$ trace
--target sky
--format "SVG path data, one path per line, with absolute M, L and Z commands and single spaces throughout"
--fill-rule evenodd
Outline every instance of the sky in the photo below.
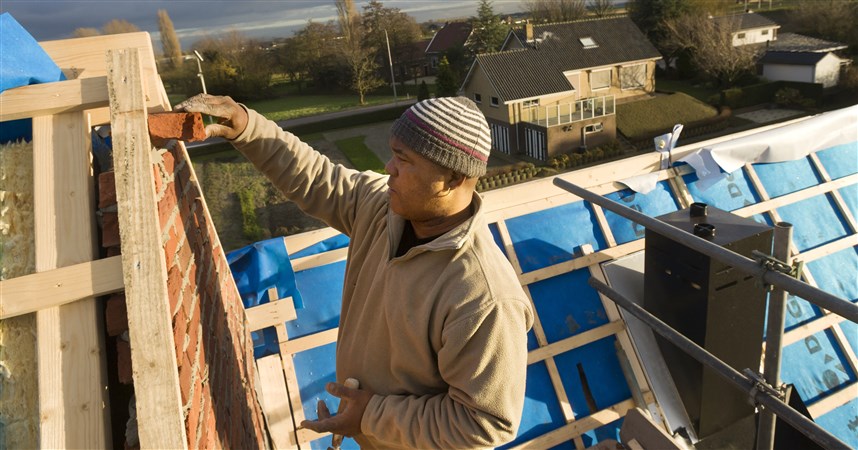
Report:
M 159 42 L 157 16 L 158 9 L 167 10 L 184 49 L 206 35 L 213 36 L 235 29 L 250 37 L 257 38 L 289 37 L 296 30 L 304 26 L 309 19 L 319 22 L 336 19 L 334 0 L 178 0 L 167 1 L 147 0 L 0 0 L 0 13 L 8 12 L 38 41 L 70 38 L 75 29 L 83 27 L 100 28 L 112 19 L 123 19 L 152 34 L 153 40 Z M 413 17 L 419 22 L 476 16 L 478 0 L 380 0 L 385 7 L 397 8 Z M 521 0 L 492 0 L 493 9 L 498 14 L 520 12 L 523 8 Z M 354 0 L 359 13 L 369 0 Z

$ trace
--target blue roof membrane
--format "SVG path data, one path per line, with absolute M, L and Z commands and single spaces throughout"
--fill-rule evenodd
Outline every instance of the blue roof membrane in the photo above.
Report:
M 819 425 L 830 432 L 845 443 L 852 448 L 858 448 L 858 398 L 854 398 L 845 404 L 813 420 Z
M 858 141 L 847 144 L 843 144 L 816 152 L 821 163 L 832 179 L 838 179 L 858 172 Z
M 851 233 L 845 220 L 834 202 L 827 193 L 776 208 L 782 221 L 791 223 L 793 227 L 793 242 L 800 252 L 814 248 L 844 237 Z
M 846 204 L 848 209 L 854 218 L 858 217 L 858 184 L 854 184 L 852 185 L 846 186 L 838 190 L 838 191 Z
M 759 194 L 750 182 L 744 170 L 740 168 L 726 176 L 721 180 L 705 189 L 694 171 L 682 177 L 694 201 L 704 203 L 725 211 L 734 211 L 760 202 Z M 751 217 L 759 223 L 764 223 L 771 226 L 772 222 L 766 215 L 758 214 Z
M 342 293 L 346 261 L 340 261 L 329 264 L 297 272 L 295 275 L 297 283 L 307 304 L 314 306 L 297 311 L 298 319 L 286 323 L 287 334 L 290 340 L 338 327 L 340 316 Z
M 834 295 L 854 302 L 858 301 L 858 278 L 846 274 L 858 274 L 858 249 L 851 247 L 808 263 L 807 267 L 819 288 Z M 789 295 L 786 303 L 785 326 L 785 332 L 822 317 L 822 312 L 818 307 L 797 296 Z
M 572 259 L 576 248 L 584 244 L 591 244 L 595 252 L 606 247 L 604 237 L 593 214 L 591 204 L 580 201 L 508 219 L 506 223 L 515 252 L 521 265 L 522 272 L 525 273 L 561 263 Z
M 550 379 L 545 361 L 539 361 L 528 366 L 524 410 L 517 437 L 513 441 L 498 448 L 503 449 L 515 446 L 531 440 L 566 424 L 557 396 Z M 570 441 L 553 448 L 574 450 L 574 446 Z
M 814 169 L 808 156 L 797 160 L 774 163 L 759 163 L 753 164 L 754 169 L 770 198 L 774 198 L 804 189 L 819 184 L 821 180 Z
M 657 182 L 656 188 L 647 194 L 636 193 L 630 189 L 624 189 L 604 196 L 605 197 L 649 216 L 655 217 L 678 210 L 678 203 L 674 197 L 666 181 Z M 604 210 L 606 220 L 617 244 L 622 244 L 643 238 L 645 234 L 645 229 L 642 225 L 635 223 L 608 210 Z
M 580 419 L 598 411 L 630 398 L 631 394 L 627 384 L 617 356 L 616 340 L 613 335 L 589 344 L 558 355 L 554 357 L 558 370 L 576 419 Z M 592 400 L 596 409 L 591 410 L 584 386 L 585 381 L 592 396 Z
M 529 285 L 530 292 L 543 329 L 548 342 L 553 343 L 572 336 L 608 323 L 607 316 L 597 292 L 587 284 L 590 274 L 589 269 L 584 268 L 536 282 Z
M 826 330 L 807 337 L 784 348 L 782 358 L 784 362 L 782 369 L 783 382 L 795 385 L 799 394 L 806 405 L 812 405 L 843 387 L 856 382 L 856 376 L 830 330 Z M 858 436 L 855 432 L 855 418 L 858 411 L 852 410 L 851 417 L 845 420 L 835 420 L 844 412 L 835 410 L 822 416 L 835 415 L 825 419 L 826 424 L 820 423 L 825 429 L 854 447 L 858 444 Z M 856 405 L 854 399 L 849 404 Z M 850 415 L 847 409 L 846 416 Z

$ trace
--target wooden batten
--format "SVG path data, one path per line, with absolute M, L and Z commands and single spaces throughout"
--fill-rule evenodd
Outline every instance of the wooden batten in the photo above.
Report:
M 110 425 L 106 394 L 106 365 L 103 359 L 104 343 L 101 309 L 92 297 L 63 306 L 56 306 L 38 311 L 36 315 L 39 406 L 39 444 L 45 448 L 104 448 L 110 441 Z M 83 111 L 33 118 L 33 144 L 34 172 L 38 174 L 34 183 L 34 205 L 36 256 L 36 272 L 42 272 L 90 261 L 95 257 L 95 230 L 92 174 L 90 162 L 91 146 L 89 124 Z
M 167 287 L 167 276 L 160 236 L 157 206 L 150 156 L 152 146 L 149 139 L 140 52 L 137 48 L 107 51 L 107 66 L 118 212 L 133 372 L 140 443 L 142 448 L 188 448 L 174 350 L 171 316 Z
M 106 77 L 91 78 L 30 85 L 7 90 L 0 94 L 0 121 L 5 121 L 70 112 L 81 111 L 107 106 Z

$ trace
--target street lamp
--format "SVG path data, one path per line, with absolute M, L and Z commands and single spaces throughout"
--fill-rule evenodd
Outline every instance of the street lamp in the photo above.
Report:
M 198 72 L 197 76 L 200 78 L 202 87 L 202 93 L 207 94 L 206 86 L 205 84 L 204 77 L 201 66 L 201 62 L 205 60 L 200 53 L 196 50 L 194 50 L 194 54 L 195 54 L 198 67 Z
M 387 30 L 385 29 L 384 31 L 389 61 L 391 76 L 391 82 L 393 87 L 394 101 L 396 104 L 397 100 L 396 85 L 394 77 L 394 71 L 391 52 L 389 42 Z

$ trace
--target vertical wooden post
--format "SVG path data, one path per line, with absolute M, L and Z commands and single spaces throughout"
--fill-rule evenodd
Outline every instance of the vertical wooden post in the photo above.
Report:
M 110 426 L 106 395 L 106 367 L 103 359 L 104 343 L 100 308 L 94 298 L 90 298 L 66 305 L 37 312 L 37 353 L 39 380 L 40 445 L 44 448 L 104 448 L 109 440 Z M 88 121 L 82 111 L 55 115 L 35 117 L 33 121 L 34 193 L 36 271 L 41 272 L 92 260 L 95 254 L 93 183 L 91 169 L 91 145 Z
M 167 287 L 167 273 L 160 235 L 157 206 L 150 153 L 152 149 L 148 133 L 147 116 L 139 51 L 135 48 L 107 51 L 108 84 L 119 224 L 133 372 L 140 443 L 142 448 L 160 448 L 183 449 L 188 447 L 178 378 Z

